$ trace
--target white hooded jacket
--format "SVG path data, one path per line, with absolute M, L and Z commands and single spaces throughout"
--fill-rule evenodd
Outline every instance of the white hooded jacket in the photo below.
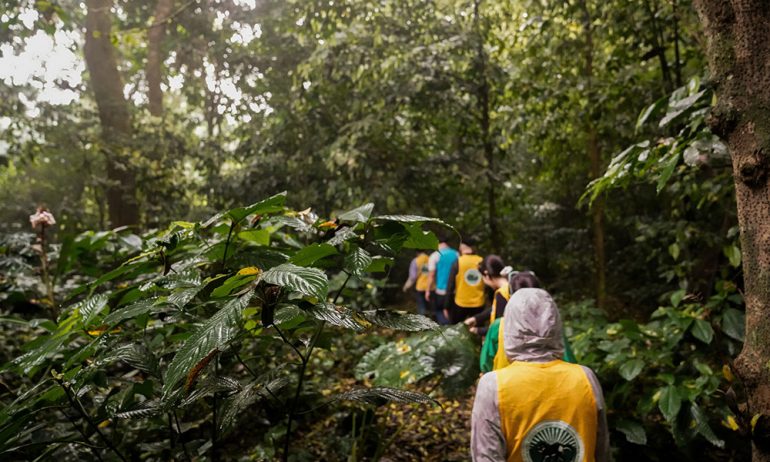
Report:
M 525 288 L 514 293 L 506 306 L 504 317 L 504 339 L 505 353 L 509 361 L 547 362 L 562 358 L 563 354 L 562 325 L 558 309 L 550 295 L 543 289 Z M 493 371 L 482 376 L 478 385 L 472 413 L 471 455 L 474 462 L 489 461 L 506 461 L 506 443 L 501 426 L 497 374 Z M 595 458 L 597 462 L 610 462 L 609 440 L 604 400 L 601 388 L 597 378 L 590 368 L 581 365 L 593 390 L 597 409 L 598 424 L 597 429 Z

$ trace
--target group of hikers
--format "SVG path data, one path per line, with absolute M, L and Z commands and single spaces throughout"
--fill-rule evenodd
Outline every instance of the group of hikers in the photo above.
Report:
M 471 242 L 462 241 L 457 249 L 451 248 L 446 236 L 440 238 L 438 250 L 429 255 L 421 251 L 412 261 L 404 291 L 413 290 L 419 314 L 430 316 L 442 325 L 464 323 L 470 331 L 483 337 L 480 361 L 482 376 L 478 383 L 472 413 L 471 454 L 474 461 L 573 462 L 610 461 L 609 438 L 603 394 L 598 380 L 591 369 L 578 364 L 564 335 L 560 313 L 551 295 L 543 289 L 536 275 L 530 271 L 515 271 L 496 255 L 480 256 L 475 253 Z M 488 304 L 485 286 L 493 294 Z

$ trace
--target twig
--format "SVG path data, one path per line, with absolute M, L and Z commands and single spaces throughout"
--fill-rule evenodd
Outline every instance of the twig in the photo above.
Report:
M 106 445 L 112 451 L 124 462 L 128 462 L 126 458 L 111 441 L 108 440 L 98 427 L 91 419 L 78 399 L 72 396 L 68 387 L 64 385 L 63 381 L 60 379 L 56 379 L 57 382 L 64 391 L 72 407 L 76 409 L 96 434 L 98 434 L 101 439 Z
M 180 436 L 180 443 L 182 447 L 187 461 L 191 462 L 191 458 L 187 450 L 186 446 L 184 442 L 181 438 L 182 430 L 181 432 L 181 427 L 179 421 L 178 416 L 175 410 L 173 410 L 172 413 L 174 417 L 177 429 L 177 431 Z

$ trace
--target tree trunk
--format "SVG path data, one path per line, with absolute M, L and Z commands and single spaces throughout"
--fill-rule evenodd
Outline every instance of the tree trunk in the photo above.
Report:
M 593 84 L 593 55 L 594 51 L 592 17 L 586 0 L 580 0 L 579 6 L 583 14 L 583 30 L 585 39 L 584 58 L 584 75 L 586 82 L 587 113 L 585 117 L 587 142 L 586 147 L 590 162 L 590 177 L 592 181 L 602 175 L 602 161 L 598 138 L 598 132 L 593 116 L 596 112 L 594 107 Z M 595 273 L 595 292 L 597 307 L 601 309 L 606 309 L 606 266 L 604 220 L 604 197 L 598 197 L 591 207 Z
M 162 66 L 164 55 L 162 48 L 166 30 L 167 23 L 172 11 L 174 0 L 158 0 L 154 14 L 153 22 L 148 31 L 148 53 L 145 71 L 148 88 L 149 111 L 154 116 L 161 116 L 163 113 L 163 93 L 161 88 L 162 74 Z
M 478 76 L 477 99 L 480 118 L 482 144 L 486 162 L 488 223 L 490 249 L 494 252 L 499 252 L 499 232 L 497 220 L 496 196 L 498 192 L 496 186 L 494 170 L 495 166 L 494 146 L 490 130 L 490 90 L 487 73 L 487 57 L 484 49 L 485 35 L 482 31 L 480 13 L 481 0 L 475 0 L 474 5 L 474 26 L 477 36 L 477 66 Z
M 732 160 L 743 259 L 746 311 L 746 336 L 743 348 L 735 363 L 737 374 L 744 384 L 748 401 L 749 416 L 755 423 L 752 429 L 753 461 L 770 461 L 770 213 L 768 166 L 770 153 L 770 39 L 770 2 L 766 0 L 695 0 L 695 5 L 703 25 L 707 41 L 707 57 L 718 101 L 712 112 L 709 123 L 713 131 L 727 142 Z
M 86 0 L 88 9 L 86 19 L 86 34 L 84 54 L 92 88 L 94 92 L 101 124 L 104 147 L 103 151 L 106 155 L 108 184 L 107 189 L 110 223 L 114 227 L 137 224 L 139 220 L 138 206 L 135 191 L 135 179 L 132 170 L 120 159 L 128 156 L 123 154 L 131 138 L 131 121 L 128 106 L 123 96 L 123 83 L 117 67 L 117 63 L 111 39 L 111 21 L 110 10 L 112 6 L 112 0 Z

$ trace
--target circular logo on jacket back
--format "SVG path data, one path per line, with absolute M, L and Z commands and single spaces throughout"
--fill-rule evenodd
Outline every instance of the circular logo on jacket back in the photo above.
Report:
M 584 445 L 575 429 L 565 422 L 558 420 L 550 420 L 541 422 L 531 429 L 524 438 L 522 445 L 522 455 L 524 462 L 577 462 L 583 460 L 584 452 Z
M 473 268 L 466 270 L 464 276 L 464 280 L 467 284 L 471 286 L 475 286 L 482 282 L 482 275 L 478 269 Z

